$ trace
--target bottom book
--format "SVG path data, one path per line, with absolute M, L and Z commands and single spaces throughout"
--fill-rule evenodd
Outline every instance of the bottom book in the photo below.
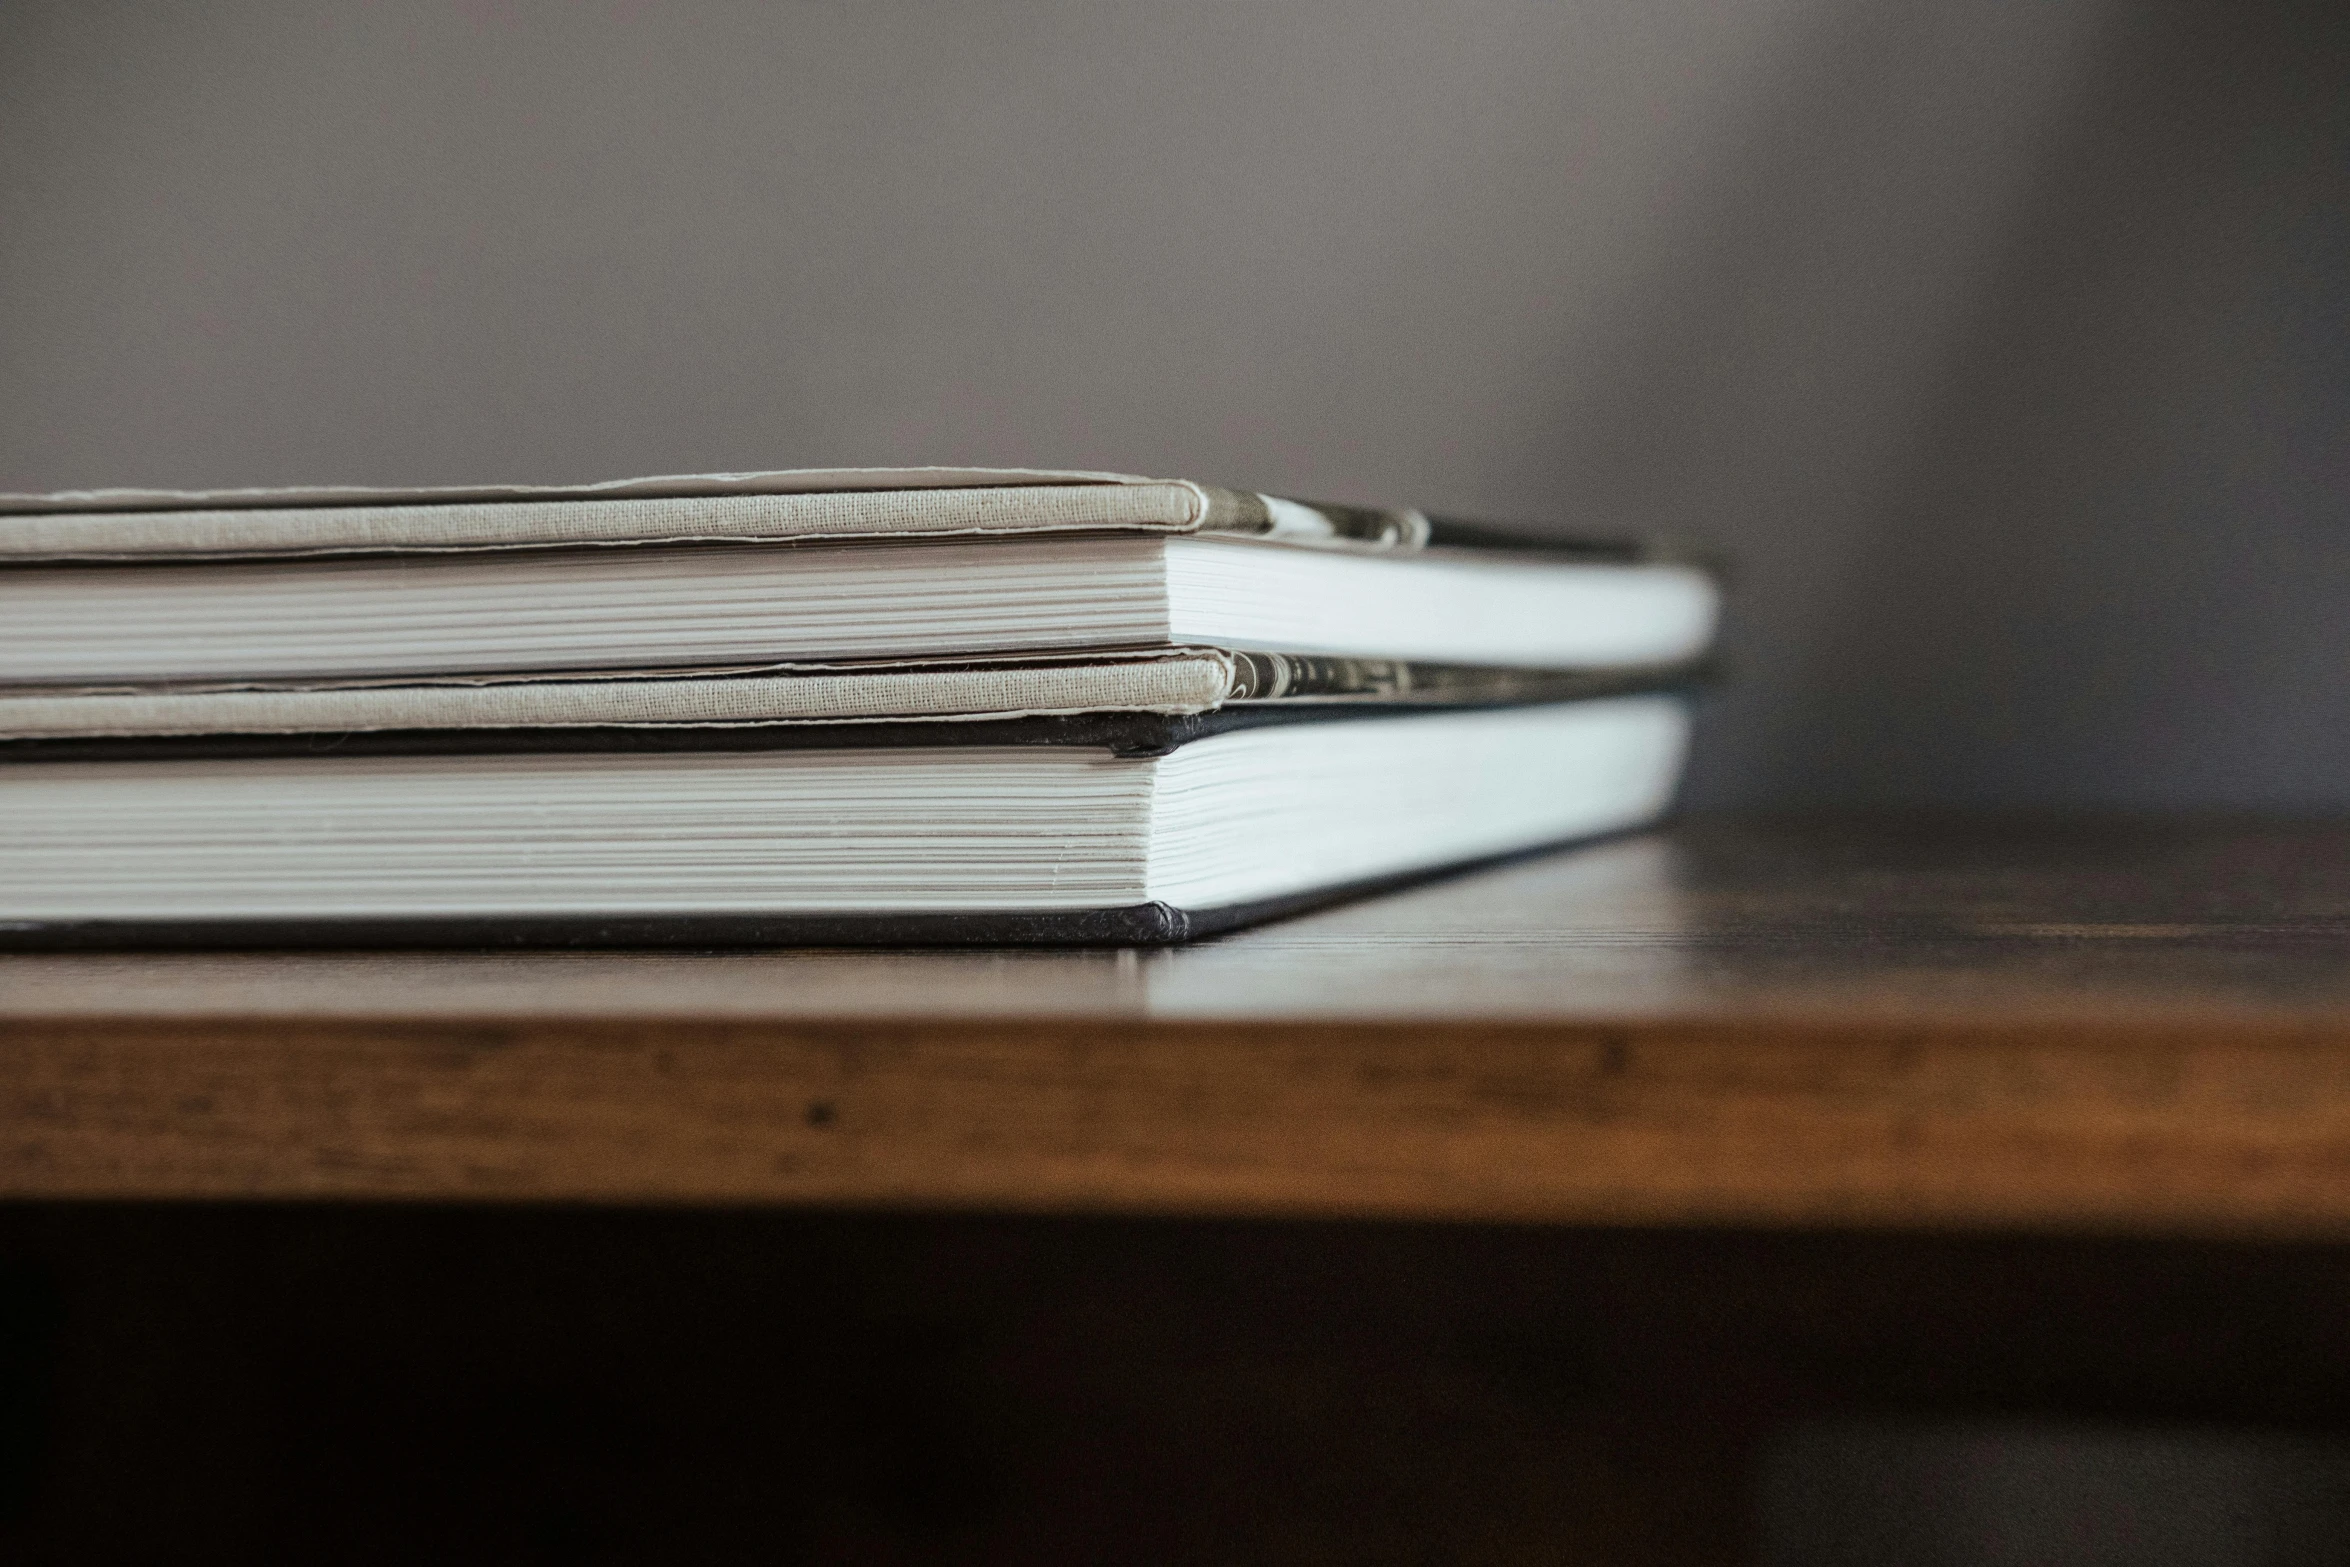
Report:
M 1687 745 L 1689 704 L 1681 692 L 1654 692 L 1531 706 L 1367 714 L 1359 707 L 1292 713 L 717 729 L 520 731 L 17 749 L 0 775 L 0 945 L 21 948 L 236 947 L 571 947 L 1172 942 L 1221 931 L 1354 891 L 1649 823 L 1669 806 Z

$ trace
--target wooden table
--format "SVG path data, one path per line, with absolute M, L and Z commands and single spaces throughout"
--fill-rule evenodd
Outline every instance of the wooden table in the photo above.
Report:
M 0 1190 L 34 1197 L 323 1197 L 833 1204 L 906 1208 L 1670 1223 L 1944 1225 L 2330 1236 L 2350 1227 L 2350 832 L 2330 827 L 2054 823 L 1695 825 L 1433 885 L 1180 950 L 486 956 L 16 957 L 0 963 Z
M 1735 1562 L 1751 1542 L 1757 1465 L 1787 1421 L 1856 1410 L 2210 1419 L 2332 1431 L 2349 1408 L 2350 1208 L 2350 828 L 2112 820 L 1694 822 L 1172 951 L 9 958 L 0 964 L 0 1321 L 47 1322 L 69 1432 L 25 1541 L 108 1539 L 125 1560 L 213 1539 L 223 1561 L 266 1548 L 349 1555 L 353 1516 L 519 1560 L 512 1518 L 591 1519 L 580 1539 L 773 1554 L 774 1507 L 704 1492 L 797 1465 L 794 1550 L 872 1560 L 1554 1560 Z M 107 1478 L 141 1465 L 182 1480 L 180 1510 L 110 1511 Z M 332 1458 L 346 1408 L 389 1435 Z M 612 1497 L 671 1498 L 642 1539 Z

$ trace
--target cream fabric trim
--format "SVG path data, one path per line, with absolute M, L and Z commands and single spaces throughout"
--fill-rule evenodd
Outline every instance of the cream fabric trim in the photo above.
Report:
M 1233 661 L 1216 654 L 1097 663 L 866 673 L 559 681 L 483 686 L 445 685 L 335 689 L 0 696 L 0 738 L 118 737 L 560 726 L 687 726 L 928 718 L 988 719 L 1107 710 L 1183 714 L 1213 710 L 1226 700 L 1236 683 Z
M 183 490 L 128 487 L 34 493 L 0 493 L 0 512 L 37 513 L 55 512 L 458 503 L 472 501 L 638 498 L 733 494 L 770 494 L 1060 484 L 1119 484 L 1155 482 L 1126 474 L 1065 470 L 924 466 L 920 467 L 769 470 L 636 477 L 569 485 L 505 484 L 459 486 L 364 486 L 340 485 Z
M 1176 532 L 1195 530 L 1209 511 L 1206 492 L 1192 483 L 1154 482 L 872 490 L 825 493 L 690 495 L 651 497 L 62 513 L 0 516 L 0 560 L 112 559 L 155 556 L 312 554 L 383 550 L 454 551 L 582 545 L 938 537 L 1096 530 Z

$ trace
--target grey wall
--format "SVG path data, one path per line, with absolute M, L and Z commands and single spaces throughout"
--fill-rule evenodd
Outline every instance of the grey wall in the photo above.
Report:
M 1624 0 L 1578 5 L 1311 0 L 1255 4 L 964 3 L 148 6 L 14 0 L 0 8 L 0 487 L 573 478 L 728 467 L 939 461 L 1106 467 L 1712 540 L 1743 561 L 1734 685 L 1715 709 L 1693 788 L 1699 802 L 1956 801 L 2350 805 L 2350 97 L 2336 4 Z

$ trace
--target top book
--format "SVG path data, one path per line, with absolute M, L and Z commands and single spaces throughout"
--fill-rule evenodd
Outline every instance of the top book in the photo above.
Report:
M 928 468 L 815 470 L 637 479 L 582 486 L 424 489 L 110 490 L 0 496 L 0 568 L 0 595 L 0 685 L 299 680 L 1003 655 L 1056 650 L 1183 646 L 1531 668 L 1666 666 L 1701 655 L 1711 636 L 1719 594 L 1703 565 L 1649 545 L 1551 538 L 1407 511 L 1313 504 L 1193 483 L 1078 472 Z
M 936 538 L 1094 531 L 1213 535 L 1384 549 L 1436 547 L 1508 548 L 1609 559 L 1649 558 L 1657 547 L 1614 540 L 1558 539 L 1400 510 L 1301 502 L 1185 481 L 1067 470 L 922 467 L 787 470 L 636 478 L 573 486 L 299 487 L 191 491 L 133 488 L 0 494 L 0 562 L 465 550 L 589 545 Z

